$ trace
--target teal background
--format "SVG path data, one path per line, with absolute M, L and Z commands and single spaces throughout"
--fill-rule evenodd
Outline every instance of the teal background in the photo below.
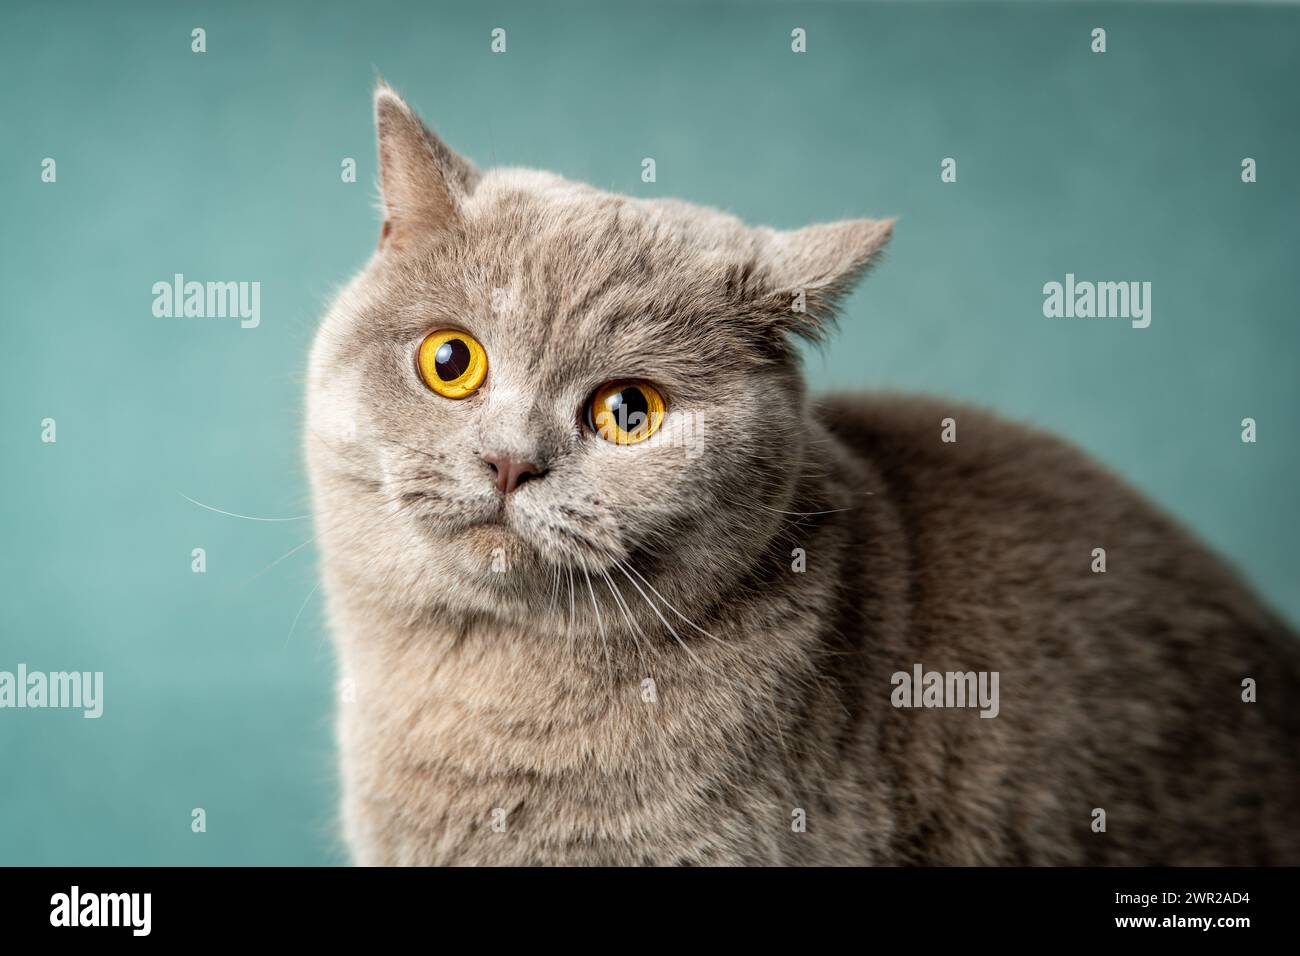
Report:
M 448 141 L 481 164 L 531 164 L 638 196 L 681 196 L 779 227 L 861 215 L 901 215 L 890 255 L 848 303 L 840 336 L 807 364 L 815 387 L 894 386 L 972 400 L 1062 432 L 1126 475 L 1242 568 L 1270 603 L 1299 620 L 1297 471 L 1300 121 L 1300 11 L 1289 6 L 978 4 L 115 3 L 6 3 L 0 16 L 0 336 L 5 362 L 0 382 L 0 669 L 104 670 L 105 715 L 95 722 L 70 711 L 0 711 L 0 862 L 47 864 L 325 864 L 345 861 L 333 828 L 332 668 L 307 521 L 241 521 L 192 506 L 182 495 L 246 516 L 300 517 L 307 509 L 299 434 L 304 358 L 323 303 L 371 252 L 378 234 L 369 87 L 381 71 Z M 1084 278 L 1153 282 L 1153 325 L 1044 319 L 1041 286 L 1069 272 Z M 153 318 L 151 285 L 178 272 L 194 279 L 262 282 L 262 326 L 245 331 L 234 321 Z M 1089 52 L 1091 27 L 1108 29 L 1108 53 Z M 1242 417 L 1258 419 L 1259 444 L 1240 442 Z M 939 182 L 941 158 L 958 159 L 958 183 Z M 1259 161 L 1259 183 L 1240 183 L 1243 156 Z M 808 29 L 808 53 L 790 53 L 790 29 Z M 507 29 L 508 53 L 489 53 L 489 31 Z M 192 27 L 206 27 L 208 52 L 190 53 Z M 208 573 L 190 573 L 193 547 L 207 549 Z M 342 158 L 357 159 L 358 183 L 340 182 Z M 206 808 L 207 833 L 190 832 L 191 808 Z M 644 156 L 657 159 L 658 182 L 639 181 Z M 57 419 L 57 444 L 39 441 L 44 417 Z M 57 159 L 57 184 L 39 181 L 45 156 Z

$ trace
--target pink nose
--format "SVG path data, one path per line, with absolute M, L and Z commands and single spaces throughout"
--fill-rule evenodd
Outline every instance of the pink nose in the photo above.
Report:
M 531 462 L 517 460 L 504 455 L 484 454 L 482 457 L 494 476 L 497 489 L 506 495 L 515 491 L 518 486 L 531 479 L 540 477 L 545 473 L 543 469 Z

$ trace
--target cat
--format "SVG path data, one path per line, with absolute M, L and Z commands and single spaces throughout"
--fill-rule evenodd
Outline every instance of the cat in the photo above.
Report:
M 1158 509 L 1062 440 L 970 407 L 899 394 L 809 396 L 803 382 L 798 341 L 825 339 L 841 298 L 879 257 L 894 223 L 863 219 L 778 232 L 682 201 L 631 199 L 528 169 L 479 170 L 436 137 L 397 93 L 381 83 L 374 96 L 384 223 L 377 252 L 329 308 L 310 353 L 305 441 L 328 610 L 338 654 L 342 835 L 359 865 L 1300 864 L 1300 642 L 1231 571 Z M 997 710 L 910 705 L 897 699 L 897 677 L 918 670 L 999 676 Z

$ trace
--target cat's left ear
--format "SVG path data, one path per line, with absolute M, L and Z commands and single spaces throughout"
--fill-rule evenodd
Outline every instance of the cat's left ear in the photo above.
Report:
M 457 154 L 425 126 L 408 104 L 393 90 L 381 81 L 376 88 L 374 96 L 375 119 L 378 144 L 380 181 L 385 217 L 379 248 L 399 245 L 416 234 L 453 228 L 460 220 L 461 203 L 473 190 L 481 175 L 473 164 Z
M 839 302 L 876 261 L 891 235 L 895 220 L 858 219 L 816 225 L 789 231 L 763 230 L 760 246 L 765 270 L 765 310 L 777 332 L 794 334 L 820 341 L 831 329 Z

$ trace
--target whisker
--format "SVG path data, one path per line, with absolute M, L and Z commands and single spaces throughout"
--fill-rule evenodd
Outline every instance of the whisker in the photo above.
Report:
M 615 684 L 608 642 L 600 613 L 597 604 L 588 569 L 584 568 L 583 572 L 589 593 L 593 610 L 595 614 L 603 647 L 610 685 L 612 690 Z
M 634 622 L 629 610 L 607 571 L 602 569 L 601 573 L 623 616 L 627 623 L 637 649 L 638 659 L 644 672 L 648 677 L 648 669 L 639 635 L 640 629 Z
M 619 568 L 633 585 L 660 620 L 686 652 L 690 656 L 694 658 L 694 654 L 663 615 L 636 582 L 629 574 L 621 561 L 616 561 L 615 566 Z
M 573 638 L 575 610 L 574 599 L 574 587 L 572 566 L 567 566 L 569 590 L 569 614 L 568 637 L 570 646 L 572 646 Z
M 756 507 L 778 514 L 805 517 L 832 514 L 852 510 L 851 508 L 832 509 L 823 511 L 807 512 L 787 511 L 779 509 L 770 508 L 764 505 L 756 503 L 751 503 Z
M 311 598 L 320 586 L 319 580 L 308 593 L 294 618 L 290 629 L 286 637 L 285 648 L 287 649 L 290 640 L 296 628 L 298 621 Z
M 239 514 L 219 509 L 196 500 L 181 492 L 177 492 L 180 496 L 193 504 L 210 511 L 227 516 L 247 520 L 261 522 L 285 522 L 311 519 L 311 514 L 307 515 L 287 517 L 256 517 Z
M 700 627 L 684 615 L 665 597 L 634 567 L 629 562 L 626 567 L 641 580 L 677 617 L 703 635 L 721 643 L 721 639 Z
M 317 540 L 318 535 L 313 535 L 311 538 L 307 539 L 273 561 L 264 568 L 242 581 L 238 586 L 242 588 L 297 552 L 310 545 Z

